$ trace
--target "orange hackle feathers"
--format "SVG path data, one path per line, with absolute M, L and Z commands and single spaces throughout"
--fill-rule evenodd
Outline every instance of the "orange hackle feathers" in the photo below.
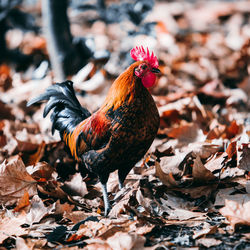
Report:
M 142 62 L 136 62 L 133 64 L 116 79 L 112 85 L 104 102 L 101 109 L 105 112 L 111 108 L 113 108 L 114 111 L 118 108 L 128 99 L 128 103 L 130 103 L 133 99 L 134 98 L 133 94 L 134 94 L 132 90 L 134 89 L 135 81 L 135 79 L 133 73 L 134 69 Z

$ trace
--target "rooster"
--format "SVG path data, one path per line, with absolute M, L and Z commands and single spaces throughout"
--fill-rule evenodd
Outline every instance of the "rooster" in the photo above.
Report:
M 83 173 L 87 170 L 97 175 L 102 186 L 105 214 L 106 217 L 111 208 L 107 191 L 107 181 L 111 172 L 118 170 L 118 175 L 119 187 L 123 188 L 123 183 L 126 177 L 135 164 L 142 158 L 149 148 L 156 136 L 159 125 L 159 116 L 157 108 L 153 99 L 147 88 L 152 87 L 155 83 L 157 74 L 159 73 L 157 56 L 142 47 L 133 48 L 130 52 L 131 56 L 136 62 L 131 65 L 114 81 L 102 106 L 96 112 L 92 114 L 85 108 L 81 106 L 75 95 L 72 82 L 68 81 L 61 83 L 57 83 L 49 87 L 44 93 L 28 102 L 27 106 L 43 101 L 47 101 L 43 115 L 45 118 L 51 110 L 52 132 L 58 130 L 62 139 L 69 148 L 73 157 L 80 162 L 79 172 Z

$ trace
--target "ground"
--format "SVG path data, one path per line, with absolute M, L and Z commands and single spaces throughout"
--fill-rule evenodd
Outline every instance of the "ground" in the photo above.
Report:
M 143 1 L 127 6 L 129 13 L 121 3 L 107 1 L 106 17 L 99 18 L 98 11 L 89 10 L 85 11 L 72 1 L 69 13 L 72 34 L 90 39 L 95 45 L 94 52 L 105 56 L 101 60 L 96 57 L 88 62 L 77 74 L 67 77 L 73 81 L 80 103 L 91 111 L 95 111 L 101 104 L 113 80 L 133 61 L 129 56 L 130 49 L 137 45 L 148 47 L 158 57 L 161 73 L 155 87 L 150 90 L 157 105 L 161 119 L 158 134 L 147 154 L 129 173 L 123 189 L 119 190 L 116 172 L 111 174 L 107 185 L 112 207 L 110 214 L 104 218 L 101 188 L 94 178 L 87 177 L 83 179 L 76 171 L 78 166 L 57 134 L 52 135 L 50 119 L 42 117 L 44 104 L 26 108 L 27 101 L 41 93 L 56 80 L 50 67 L 45 37 L 41 31 L 23 31 L 13 24 L 5 34 L 6 44 L 10 50 L 18 49 L 20 53 L 33 58 L 23 63 L 6 57 L 2 59 L 0 66 L 0 172 L 0 249 L 39 249 L 48 248 L 79 249 L 176 249 L 188 248 L 203 249 L 250 249 L 250 214 L 250 145 L 249 141 L 250 129 L 249 102 L 250 86 L 249 79 L 250 1 L 156 1 L 154 5 L 148 0 L 148 8 L 138 20 L 134 15 Z M 41 26 L 41 6 L 35 0 L 31 3 L 24 1 L 20 9 L 34 16 L 38 26 Z

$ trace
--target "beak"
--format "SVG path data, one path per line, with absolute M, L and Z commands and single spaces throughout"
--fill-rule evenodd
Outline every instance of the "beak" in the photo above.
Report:
M 162 72 L 157 68 L 153 68 L 152 67 L 151 72 L 156 73 L 157 74 Z

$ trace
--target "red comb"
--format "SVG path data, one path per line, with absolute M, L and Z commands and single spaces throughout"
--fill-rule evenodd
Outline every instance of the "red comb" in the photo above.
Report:
M 142 45 L 141 47 L 137 47 L 133 48 L 130 52 L 131 57 L 136 61 L 148 61 L 149 64 L 154 68 L 158 68 L 159 64 L 158 63 L 157 57 L 155 56 L 153 52 L 152 52 L 151 56 L 149 51 L 148 47 L 146 52 Z

